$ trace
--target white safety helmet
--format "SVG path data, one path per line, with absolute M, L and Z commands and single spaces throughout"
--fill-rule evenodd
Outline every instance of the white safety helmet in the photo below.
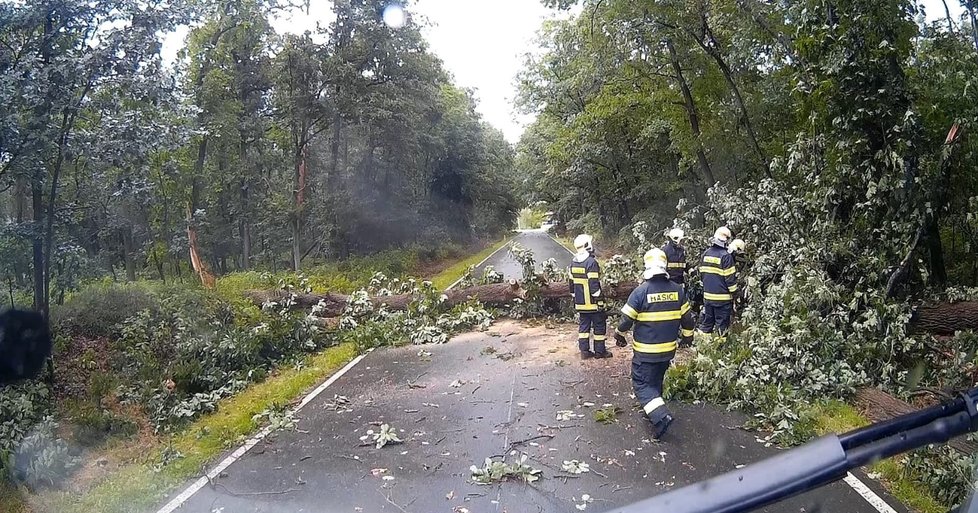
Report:
M 713 238 L 714 243 L 721 245 L 725 247 L 727 246 L 732 236 L 731 231 L 725 226 L 720 226 L 715 232 Z
M 673 228 L 668 232 L 667 236 L 669 239 L 678 244 L 684 239 L 685 235 L 683 230 L 679 228 Z
M 580 234 L 575 238 L 574 243 L 575 248 L 579 251 L 584 251 L 593 252 L 593 237 L 587 234 Z
M 667 257 L 664 251 L 658 248 L 653 248 L 645 253 L 643 260 L 644 262 L 645 270 L 643 274 L 643 279 L 649 279 L 656 275 L 667 275 Z
M 738 238 L 731 241 L 728 247 L 728 252 L 732 254 L 736 252 L 741 252 L 745 250 L 746 245 L 744 240 Z

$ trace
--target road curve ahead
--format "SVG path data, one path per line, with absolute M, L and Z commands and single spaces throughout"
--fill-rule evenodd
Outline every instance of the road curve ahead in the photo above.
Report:
M 537 269 L 540 270 L 541 263 L 551 258 L 555 259 L 561 267 L 567 267 L 572 257 L 572 253 L 556 241 L 545 230 L 527 230 L 519 233 L 512 241 L 532 251 L 537 264 Z M 522 279 L 522 268 L 509 252 L 509 243 L 478 266 L 475 273 L 475 277 L 481 277 L 486 267 L 490 265 L 498 272 L 504 273 L 504 279 Z

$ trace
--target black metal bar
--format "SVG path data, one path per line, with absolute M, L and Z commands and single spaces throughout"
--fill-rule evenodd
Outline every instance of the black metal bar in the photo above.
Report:
M 970 414 L 966 411 L 959 412 L 944 418 L 939 418 L 927 424 L 846 451 L 846 455 L 849 469 L 872 463 L 917 448 L 932 444 L 937 444 L 946 442 L 952 438 L 970 432 L 972 419 Z
M 740 469 L 614 510 L 619 513 L 745 513 L 819 487 L 842 478 L 849 470 L 920 447 L 946 442 L 952 438 L 978 429 L 978 387 L 946 403 L 853 431 L 840 437 L 828 436 Z
M 951 415 L 966 408 L 964 399 L 959 397 L 954 400 L 901 416 L 897 417 L 855 430 L 840 436 L 840 441 L 844 449 L 847 450 L 876 441 L 900 432 L 910 430 L 927 424 L 939 418 Z M 978 397 L 978 388 L 966 392 L 972 397 Z

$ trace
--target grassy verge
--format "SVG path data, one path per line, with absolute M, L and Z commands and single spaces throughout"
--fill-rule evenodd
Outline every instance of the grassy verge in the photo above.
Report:
M 921 483 L 920 478 L 903 465 L 901 456 L 878 462 L 870 466 L 870 472 L 879 475 L 880 480 L 889 493 L 913 510 L 922 513 L 943 513 L 949 510 L 950 506 L 940 504 Z M 814 405 L 808 416 L 812 420 L 814 431 L 819 435 L 834 433 L 843 433 L 870 424 L 868 420 L 853 407 L 839 401 L 831 401 Z
M 508 234 L 500 240 L 489 245 L 481 251 L 462 260 L 445 269 L 430 279 L 434 285 L 438 290 L 444 290 L 464 275 L 469 266 L 478 264 L 507 243 L 512 239 L 512 235 Z
M 217 412 L 202 417 L 171 438 L 157 441 L 145 459 L 125 464 L 87 491 L 81 494 L 68 492 L 45 492 L 37 496 L 37 511 L 55 511 L 67 513 L 123 513 L 144 511 L 159 502 L 165 494 L 200 473 L 209 462 L 258 429 L 253 416 L 270 408 L 281 408 L 295 399 L 300 393 L 314 385 L 352 359 L 357 352 L 352 344 L 344 344 L 308 357 L 300 367 L 282 369 L 265 380 L 220 403 Z M 5 501 L 4 491 L 0 488 L 0 511 L 26 511 L 16 494 L 7 493 L 13 499 L 8 505 Z M 157 472 L 153 467 L 160 462 L 164 454 L 178 452 L 183 456 L 170 463 Z
M 573 240 L 568 236 L 562 236 L 558 237 L 554 236 L 554 239 L 564 247 L 573 253 L 576 253 L 576 248 L 574 248 Z

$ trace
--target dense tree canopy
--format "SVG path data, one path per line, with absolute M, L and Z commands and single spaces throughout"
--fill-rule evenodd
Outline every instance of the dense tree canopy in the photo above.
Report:
M 253 267 L 298 269 L 307 261 L 375 251 L 407 244 L 463 241 L 512 225 L 518 205 L 514 195 L 513 150 L 498 131 L 480 120 L 472 93 L 455 86 L 437 58 L 429 52 L 416 22 L 392 29 L 380 19 L 385 2 L 373 0 L 335 1 L 336 22 L 311 34 L 277 34 L 269 20 L 282 10 L 297 7 L 278 0 L 184 0 L 160 3 L 135 0 L 51 1 L 0 4 L 0 206 L 0 276 L 10 293 L 33 286 L 35 304 L 44 310 L 80 280 L 106 274 L 133 280 L 142 275 L 164 279 L 187 270 L 191 248 L 196 266 L 222 272 Z M 174 67 L 160 60 L 161 37 L 185 23 L 192 27 Z
M 926 24 L 914 1 L 758 2 L 752 0 L 647 2 L 587 0 L 576 18 L 550 23 L 540 35 L 544 51 L 530 60 L 521 80 L 521 105 L 539 116 L 520 142 L 517 161 L 535 198 L 551 202 L 572 229 L 627 235 L 636 220 L 658 229 L 671 226 L 678 215 L 710 204 L 706 191 L 719 184 L 727 192 L 742 188 L 749 204 L 760 180 L 772 180 L 790 194 L 804 196 L 814 224 L 794 232 L 799 244 L 820 246 L 832 276 L 884 284 L 892 295 L 911 275 L 926 284 L 977 283 L 973 215 L 978 189 L 973 173 L 978 140 L 970 135 L 978 120 L 978 55 L 967 1 L 965 17 Z M 732 226 L 763 246 L 770 237 L 749 226 Z M 736 225 L 737 218 L 714 219 Z M 917 273 L 917 256 L 926 262 Z M 702 227 L 703 216 L 692 221 Z

